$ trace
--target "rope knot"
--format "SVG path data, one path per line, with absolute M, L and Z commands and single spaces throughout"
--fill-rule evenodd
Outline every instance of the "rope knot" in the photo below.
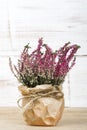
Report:
M 20 108 L 22 108 L 21 104 L 20 106 L 20 101 L 24 99 L 27 99 L 29 101 L 27 103 L 31 104 L 32 103 L 36 100 L 43 97 L 49 97 L 54 98 L 58 100 L 64 96 L 63 92 L 61 91 L 61 87 L 60 86 L 54 87 L 56 86 L 50 86 L 44 89 L 39 88 L 38 90 L 38 87 L 30 89 L 28 87 L 29 91 L 26 92 L 28 93 L 23 94 L 23 96 L 22 97 L 18 99 L 17 103 Z M 23 93 L 23 90 L 21 89 L 25 89 L 20 87 L 19 86 L 19 91 L 20 89 Z

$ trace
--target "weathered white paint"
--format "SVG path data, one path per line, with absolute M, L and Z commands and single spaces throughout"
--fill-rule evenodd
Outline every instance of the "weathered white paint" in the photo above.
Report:
M 73 44 L 76 43 L 80 45 L 81 47 L 78 52 L 77 54 L 79 55 L 77 58 L 76 64 L 74 67 L 67 76 L 65 81 L 63 85 L 63 89 L 65 96 L 65 104 L 66 106 L 75 107 L 87 107 L 87 86 L 86 88 L 87 80 L 87 47 L 87 0 L 0 0 L 0 54 L 0 106 L 12 105 L 16 105 L 16 101 L 18 97 L 19 93 L 17 90 L 18 83 L 15 79 L 11 72 L 9 67 L 8 60 L 9 56 L 12 56 L 12 58 L 17 60 L 17 59 L 20 54 L 20 52 L 25 44 L 30 43 L 30 44 L 33 50 L 37 45 L 38 38 L 43 37 L 44 43 L 46 43 L 54 49 L 57 49 L 65 43 L 69 41 Z M 84 55 L 86 56 L 81 56 Z
M 84 106 L 87 107 L 87 57 L 77 57 L 77 63 L 73 69 L 72 70 L 70 74 L 70 106 L 80 107 Z

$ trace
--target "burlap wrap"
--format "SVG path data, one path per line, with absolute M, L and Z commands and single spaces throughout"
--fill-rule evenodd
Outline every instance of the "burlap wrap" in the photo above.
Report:
M 63 94 L 61 90 L 61 86 L 55 87 L 51 85 L 39 85 L 34 88 L 28 88 L 25 86 L 19 86 L 19 90 L 20 90 L 23 96 L 23 97 L 19 99 L 17 103 L 18 103 L 19 107 L 23 108 L 22 109 L 23 115 L 26 122 L 31 125 L 48 126 L 52 126 L 56 125 L 59 120 L 61 119 L 64 107 L 64 99 Z M 20 102 L 22 99 L 22 104 L 20 107 Z

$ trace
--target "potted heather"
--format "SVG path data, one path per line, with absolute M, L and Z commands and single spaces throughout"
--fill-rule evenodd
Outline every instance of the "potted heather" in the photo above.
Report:
M 24 118 L 28 124 L 32 125 L 36 125 L 51 126 L 56 125 L 59 120 L 61 119 L 64 107 L 64 95 L 62 91 L 62 85 L 64 81 L 67 74 L 70 70 L 75 64 L 76 58 L 75 59 L 75 54 L 79 48 L 79 46 L 75 44 L 73 45 L 70 44 L 70 42 L 66 43 L 64 46 L 54 52 L 47 44 L 43 44 L 43 41 L 41 37 L 38 42 L 38 46 L 37 47 L 33 52 L 29 53 L 30 45 L 28 44 L 25 46 L 18 60 L 17 66 L 15 65 L 13 66 L 11 59 L 9 59 L 10 67 L 12 72 L 17 79 L 17 80 L 22 84 L 18 87 L 23 97 L 18 100 L 18 105 L 21 107 L 22 107 L 23 113 Z M 20 106 L 20 102 L 22 99 L 22 106 L 21 106 Z

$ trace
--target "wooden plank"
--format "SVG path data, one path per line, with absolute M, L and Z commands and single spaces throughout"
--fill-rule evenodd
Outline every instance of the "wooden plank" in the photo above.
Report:
M 20 109 L 12 107 L 0 107 L 0 129 L 3 130 L 16 130 L 14 129 L 23 130 L 39 130 L 37 129 L 42 130 L 46 130 L 44 129 L 51 130 L 58 130 L 56 129 L 65 130 L 86 130 L 87 128 L 87 109 L 83 108 L 65 108 L 64 113 L 61 120 L 59 122 L 56 126 L 50 127 L 43 127 L 39 126 L 38 128 L 38 126 L 34 127 L 36 126 L 31 126 L 27 125 L 23 118 L 22 114 L 20 110 Z
M 11 26 L 12 40 L 13 44 L 12 45 L 13 49 L 15 49 L 17 50 L 22 48 L 26 43 L 31 42 L 31 43 L 35 41 L 34 45 L 39 37 L 43 37 L 47 43 L 47 41 L 49 41 L 48 44 L 51 44 L 53 48 L 59 47 L 59 45 L 63 44 L 69 41 L 70 41 L 73 43 L 77 43 L 82 46 L 79 52 L 79 54 L 86 54 L 87 46 L 86 47 L 87 37 L 87 18 L 85 14 L 86 14 L 87 10 L 87 1 L 85 0 L 84 1 L 82 0 L 77 1 L 61 0 L 60 2 L 57 0 L 41 0 L 43 1 L 38 0 L 34 1 L 35 0 L 30 1 L 28 0 L 24 1 L 24 0 L 19 2 L 15 1 L 10 1 L 10 11 L 9 9 Z
M 75 107 L 79 106 L 77 107 L 83 107 L 81 106 L 87 107 L 87 57 L 77 57 L 76 65 L 74 67 L 70 73 L 70 106 L 73 107 L 73 106 Z
M 0 80 L 0 106 L 17 106 L 17 100 L 19 99 L 20 95 L 19 91 L 18 90 L 18 84 L 16 80 Z

